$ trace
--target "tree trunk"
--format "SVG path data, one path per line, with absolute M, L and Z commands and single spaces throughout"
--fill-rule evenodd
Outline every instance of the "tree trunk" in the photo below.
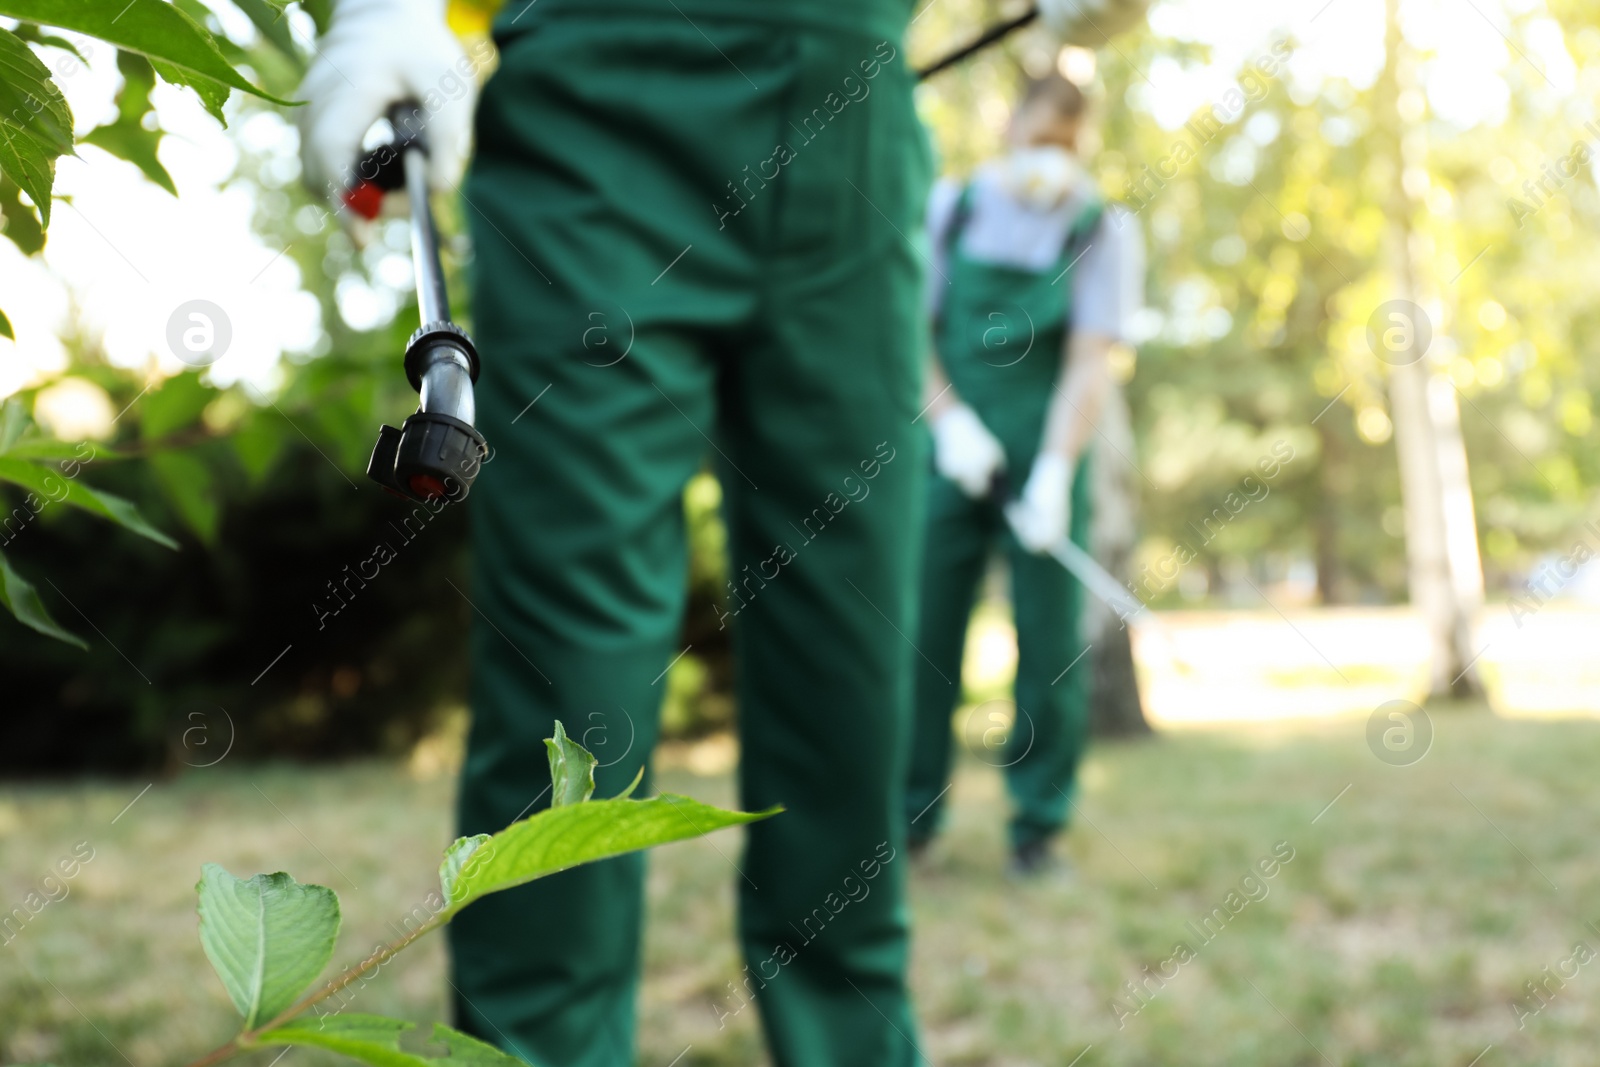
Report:
M 1345 586 L 1340 548 L 1340 515 L 1348 486 L 1348 478 L 1344 445 L 1339 433 L 1326 420 L 1319 428 L 1321 459 L 1319 477 L 1321 491 L 1313 520 L 1317 584 L 1320 603 L 1325 606 L 1342 603 L 1345 599 Z
M 1379 85 L 1384 115 L 1389 121 L 1389 155 L 1394 165 L 1387 245 L 1393 294 L 1375 313 L 1368 332 L 1376 355 L 1389 365 L 1389 394 L 1402 486 L 1410 598 L 1427 625 L 1430 644 L 1430 696 L 1481 694 L 1472 645 L 1472 622 L 1483 599 L 1483 580 L 1459 409 L 1454 389 L 1429 351 L 1434 325 L 1422 306 L 1415 223 L 1426 172 L 1423 132 L 1404 117 L 1403 101 L 1414 89 L 1416 63 L 1401 34 L 1397 16 L 1398 0 L 1387 0 L 1386 65 Z
M 1134 442 L 1126 401 L 1119 386 L 1110 387 L 1098 429 L 1108 439 L 1093 450 L 1091 458 L 1094 511 L 1090 540 L 1093 557 L 1126 584 L 1131 576 L 1131 562 L 1136 535 L 1137 497 L 1136 475 L 1125 458 L 1133 456 Z M 1092 646 L 1089 655 L 1093 669 L 1090 704 L 1090 730 L 1095 737 L 1124 737 L 1151 733 L 1142 708 L 1128 629 L 1111 609 L 1089 596 L 1084 614 L 1084 632 Z

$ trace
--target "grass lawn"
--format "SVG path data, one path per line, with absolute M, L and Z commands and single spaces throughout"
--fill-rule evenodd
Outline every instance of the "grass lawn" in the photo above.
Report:
M 972 760 L 958 774 L 949 831 L 914 877 L 915 971 L 923 1051 L 938 1065 L 1416 1065 L 1595 1064 L 1600 1036 L 1600 831 L 1596 778 L 1600 722 L 1500 720 L 1477 708 L 1435 708 L 1433 750 L 1413 767 L 1386 766 L 1367 749 L 1364 717 L 1178 733 L 1147 743 L 1097 746 L 1084 769 L 1079 821 L 1069 838 L 1077 882 L 1016 886 L 999 877 L 1005 798 L 996 772 Z M 44 907 L 0 949 L 0 1062 L 152 1066 L 184 1063 L 228 1036 L 235 1015 L 198 945 L 193 889 L 202 861 L 217 860 L 239 874 L 282 869 L 339 890 L 347 920 L 336 960 L 353 962 L 429 891 L 449 829 L 450 775 L 420 780 L 405 767 L 377 763 L 318 770 L 224 764 L 145 787 L 145 780 L 13 786 L 0 790 L 0 904 L 9 912 L 63 860 L 79 861 L 66 896 Z M 712 1006 L 739 970 L 730 933 L 737 832 L 663 849 L 653 858 L 640 1062 L 647 1067 L 764 1063 L 754 1012 L 743 1012 L 719 1030 Z M 387 967 L 350 1008 L 441 1019 L 443 943 L 434 938 Z M 727 773 L 679 753 L 661 774 L 661 785 L 724 804 L 733 801 Z M 1261 860 L 1290 853 L 1271 879 L 1247 880 Z M 297 1049 L 285 1065 L 334 1062 Z M 1548 982 L 1544 1000 L 1528 999 L 1527 981 Z M 1141 1000 L 1125 988 L 1152 972 Z

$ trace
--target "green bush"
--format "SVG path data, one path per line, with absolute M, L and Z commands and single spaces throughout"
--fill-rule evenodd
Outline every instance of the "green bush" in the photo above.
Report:
M 378 491 L 355 467 L 385 404 L 352 394 L 349 381 L 377 381 L 404 390 L 402 377 L 329 370 L 345 358 L 330 357 L 300 369 L 302 379 L 343 377 L 345 388 L 317 381 L 290 390 L 280 409 L 241 407 L 234 392 L 204 388 L 192 374 L 169 380 L 130 409 L 115 443 L 88 445 L 80 477 L 135 503 L 156 527 L 177 535 L 177 552 L 69 508 L 50 505 L 0 536 L 16 571 L 33 579 L 58 622 L 87 643 L 86 651 L 1 618 L 0 664 L 16 714 L 8 745 L 0 749 L 0 772 L 121 771 L 203 765 L 223 754 L 312 760 L 404 752 L 466 698 L 466 633 L 473 620 L 466 564 L 466 512 L 457 506 L 431 512 Z M 715 597 L 722 582 L 723 532 L 715 480 L 703 474 L 686 494 L 691 540 L 691 599 L 683 642 L 692 648 L 672 670 L 663 716 L 667 736 L 697 736 L 732 723 L 730 633 L 716 627 Z M 94 376 L 115 389 L 118 408 L 134 399 L 131 385 L 106 372 Z M 219 409 L 242 411 L 237 423 L 212 433 L 206 419 Z M 168 413 L 203 412 L 170 433 Z M 137 460 L 147 439 L 162 442 L 153 460 Z M 388 562 L 372 563 L 379 542 L 394 550 Z M 20 504 L 17 496 L 0 494 L 9 514 Z M 314 446 L 296 431 L 299 424 L 324 443 Z M 349 437 L 348 457 L 336 450 L 339 437 Z
M 392 525 L 402 525 L 413 509 L 365 484 L 356 491 L 315 449 L 291 445 L 257 489 L 226 493 L 209 543 L 186 531 L 175 553 L 78 514 L 46 510 L 7 547 L 20 571 L 49 577 L 45 593 L 60 620 L 87 638 L 87 652 L 7 622 L 0 658 L 13 715 L 9 744 L 0 749 L 0 771 L 120 770 L 208 763 L 232 744 L 234 753 L 319 759 L 403 749 L 432 726 L 441 708 L 465 692 L 465 631 L 472 610 L 449 583 L 466 590 L 463 512 L 447 507 L 405 542 Z M 96 480 L 138 501 L 163 529 L 181 528 L 148 463 L 108 466 Z M 345 571 L 371 558 L 379 537 L 395 546 L 395 557 L 364 585 Z M 354 592 L 339 611 L 328 583 L 347 582 Z

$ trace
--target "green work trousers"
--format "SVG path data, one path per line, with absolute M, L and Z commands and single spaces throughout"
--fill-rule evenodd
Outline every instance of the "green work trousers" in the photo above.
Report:
M 857 29 L 787 26 L 697 12 L 692 21 L 667 4 L 653 14 L 539 5 L 501 34 L 501 63 L 478 108 L 478 155 L 463 196 L 475 244 L 474 324 L 483 359 L 478 423 L 494 451 L 472 492 L 473 719 L 459 802 L 461 833 L 492 832 L 548 803 L 545 739 L 557 719 L 600 760 L 597 796 L 617 794 L 651 756 L 667 668 L 679 654 L 687 559 L 682 488 L 709 457 L 723 482 L 731 577 L 722 623 L 734 627 L 743 807 L 788 810 L 749 829 L 743 854 L 729 852 L 746 971 L 734 987 L 756 999 L 775 1062 L 783 1067 L 892 1067 L 920 1062 L 905 981 L 909 918 L 903 898 L 903 784 L 909 733 L 916 524 L 924 503 L 927 446 L 914 425 L 926 337 L 920 309 L 921 258 L 905 237 L 919 222 L 931 169 L 900 44 Z M 542 1066 L 617 1067 L 633 1064 L 645 859 L 632 854 L 562 873 L 475 903 L 450 926 L 455 1017 L 463 1028 Z M 729 993 L 704 1007 L 719 1023 L 744 1003 Z
M 1014 721 L 1007 727 L 1005 709 L 979 704 L 957 728 L 964 745 L 981 761 L 1003 768 L 1014 808 L 1009 834 L 1014 847 L 1048 837 L 1067 824 L 1077 767 L 1087 740 L 1090 663 L 1080 629 L 1084 592 L 1081 584 L 1051 556 L 1028 553 L 1014 539 L 997 502 L 968 498 L 953 482 L 934 476 L 928 495 L 918 646 L 914 733 L 906 808 L 911 838 L 930 839 L 940 826 L 953 758 L 952 713 L 960 702 L 963 653 L 976 594 L 992 549 L 1003 544 L 1010 569 L 1018 658 L 1014 695 Z M 1070 538 L 1086 549 L 1092 516 L 1088 453 L 1077 464 L 1072 492 Z

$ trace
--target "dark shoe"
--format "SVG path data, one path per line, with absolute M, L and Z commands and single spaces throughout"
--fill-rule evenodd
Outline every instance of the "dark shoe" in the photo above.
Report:
M 1011 879 L 1021 881 L 1070 881 L 1072 876 L 1071 867 L 1065 860 L 1055 855 L 1053 849 L 1053 839 L 1048 837 L 1030 841 L 1015 847 L 1007 867 L 1007 874 Z

